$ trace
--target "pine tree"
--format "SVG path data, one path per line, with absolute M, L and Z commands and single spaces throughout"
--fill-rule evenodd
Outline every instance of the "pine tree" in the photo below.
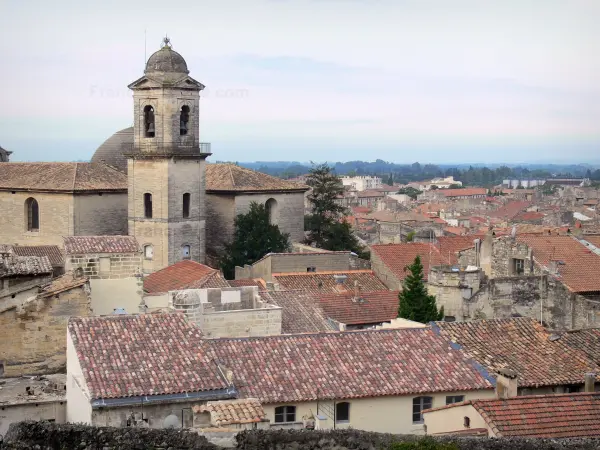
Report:
M 407 319 L 422 323 L 427 323 L 431 321 L 442 320 L 444 316 L 444 311 L 443 307 L 438 311 L 436 303 L 435 296 L 428 294 L 423 277 L 423 267 L 421 261 L 420 256 L 416 256 L 414 263 L 404 268 L 411 273 L 403 280 L 403 289 L 399 296 L 399 302 L 398 317 Z
M 277 253 L 290 251 L 289 235 L 281 232 L 277 225 L 269 224 L 269 215 L 265 205 L 252 202 L 247 213 L 238 215 L 235 219 L 234 225 L 235 229 L 233 239 L 230 243 L 225 245 L 225 253 L 220 262 L 220 267 L 227 279 L 233 279 L 235 274 L 235 266 L 243 266 L 247 264 L 252 264 L 270 252 Z

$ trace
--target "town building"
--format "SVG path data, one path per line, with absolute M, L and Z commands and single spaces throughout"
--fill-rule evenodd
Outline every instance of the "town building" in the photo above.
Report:
M 9 162 L 10 154 L 11 156 L 12 152 L 5 149 L 0 146 L 0 162 Z
M 382 187 L 382 180 L 380 177 L 372 176 L 342 176 L 341 179 L 343 186 L 349 186 L 359 192 L 369 190 L 380 188 Z

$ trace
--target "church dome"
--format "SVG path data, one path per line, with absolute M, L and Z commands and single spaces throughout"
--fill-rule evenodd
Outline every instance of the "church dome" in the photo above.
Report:
M 146 74 L 151 73 L 169 73 L 188 74 L 189 72 L 185 59 L 178 53 L 172 49 L 168 38 L 165 38 L 161 49 L 151 55 L 147 62 L 145 72 Z
M 127 171 L 127 160 L 123 154 L 126 148 L 134 143 L 134 131 L 133 127 L 129 127 L 115 133 L 102 144 L 97 149 L 91 159 L 91 162 L 101 162 L 112 166 L 126 173 Z

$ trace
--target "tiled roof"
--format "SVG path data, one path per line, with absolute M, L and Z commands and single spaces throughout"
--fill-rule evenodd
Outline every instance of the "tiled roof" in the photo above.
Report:
M 301 290 L 288 290 L 284 291 L 273 291 L 261 292 L 261 297 L 267 301 L 276 305 L 282 307 L 282 334 L 315 333 L 333 331 L 338 331 L 334 327 L 328 320 L 322 308 L 314 294 Z
M 526 221 L 539 220 L 544 218 L 546 214 L 539 212 L 530 211 L 526 211 L 520 213 L 513 218 L 513 220 L 518 221 Z
M 0 255 L 0 278 L 16 276 L 43 275 L 47 275 L 52 273 L 53 269 L 48 257 L 24 256 L 18 256 L 11 253 L 8 253 L 6 257 Z
M 515 217 L 520 213 L 532 205 L 532 202 L 526 201 L 514 201 L 505 204 L 496 210 L 489 213 L 488 216 L 490 217 L 502 219 L 511 220 Z
M 319 298 L 320 303 L 327 317 L 348 325 L 371 324 L 389 322 L 398 317 L 398 308 L 399 302 L 398 291 L 387 291 L 363 292 L 359 292 L 359 297 L 357 300 L 353 293 L 321 295 Z
M 460 189 L 444 189 L 438 190 L 447 198 L 457 197 L 464 196 L 477 196 L 486 195 L 487 191 L 485 188 L 464 188 Z
M 360 198 L 375 198 L 384 197 L 385 193 L 378 190 L 363 190 L 365 191 L 360 191 L 357 193 L 357 197 Z
M 63 237 L 65 251 L 67 255 L 99 253 L 133 253 L 141 251 L 139 245 L 135 237 L 131 236 L 114 236 L 73 236 Z
M 206 164 L 206 190 L 216 192 L 259 192 L 272 191 L 276 192 L 281 191 L 307 191 L 309 187 L 299 183 L 288 181 L 259 172 L 232 164 L 217 164 Z
M 570 236 L 545 236 L 517 235 L 517 240 L 528 245 L 533 251 L 534 260 L 547 268 L 552 260 L 564 263 L 558 265 L 560 279 L 572 292 L 587 292 L 600 291 L 600 255 L 594 253 L 584 245 Z
M 233 371 L 235 384 L 242 396 L 257 398 L 263 403 L 308 401 L 319 399 L 344 399 L 424 393 L 492 389 L 492 382 L 484 376 L 485 370 L 465 356 L 462 351 L 453 349 L 445 339 L 428 328 L 375 330 L 347 332 L 274 336 L 266 337 L 208 340 L 213 356 L 222 365 Z
M 600 248 L 600 235 L 585 235 L 581 238 L 589 242 L 593 245 L 599 248 Z
M 260 279 L 241 279 L 237 280 L 229 280 L 227 281 L 231 287 L 235 287 L 254 286 L 258 287 L 260 291 L 266 290 L 266 288 L 264 280 Z
M 533 318 L 512 318 L 510 319 L 493 319 L 459 323 L 436 322 L 443 336 L 458 344 L 470 356 L 493 373 L 502 368 L 514 370 L 518 375 L 518 384 L 522 387 L 531 387 L 576 384 L 583 384 L 585 372 L 592 372 L 598 369 L 598 363 L 591 359 L 582 351 L 570 346 L 563 339 L 549 340 L 551 334 Z
M 0 190 L 5 189 L 33 191 L 57 191 L 70 192 L 93 191 L 127 191 L 127 176 L 121 172 L 109 166 L 98 163 L 51 162 L 43 163 L 16 163 L 0 163 Z
M 479 235 L 464 235 L 462 236 L 445 236 L 437 238 L 437 247 L 440 253 L 444 258 L 444 260 L 451 264 L 458 264 L 458 258 L 457 253 L 460 251 L 474 246 L 474 241 L 483 236 Z
M 360 289 L 366 291 L 370 291 L 387 290 L 386 286 L 378 279 L 373 271 L 369 270 L 356 270 L 352 271 L 333 271 L 305 273 L 272 273 L 273 281 L 280 284 L 281 289 L 288 290 L 309 290 L 313 292 L 336 293 L 344 289 L 352 292 L 354 288 L 354 282 L 357 281 Z M 344 275 L 347 277 L 343 285 L 337 284 L 334 275 Z
M 597 361 L 600 365 L 600 328 L 591 328 L 589 329 L 573 330 L 562 333 L 560 340 L 567 346 L 582 352 L 588 360 Z
M 199 329 L 185 321 L 182 314 L 144 314 L 142 315 L 123 315 L 70 318 L 68 326 L 90 395 L 92 399 L 104 399 L 136 396 L 186 393 L 224 389 L 228 386 L 217 365 L 206 356 L 202 348 L 202 337 Z
M 212 287 L 230 287 L 220 274 L 218 270 L 191 260 L 183 260 L 155 272 L 144 278 L 144 291 L 149 294 L 154 294 L 167 292 L 172 290 L 197 289 Z
M 382 222 L 400 223 L 401 222 L 433 222 L 432 218 L 418 213 L 412 212 L 400 212 L 396 213 L 389 211 L 377 211 L 368 215 L 368 218 Z
M 507 399 L 477 400 L 470 402 L 498 437 L 554 438 L 600 437 L 600 393 L 577 393 L 571 394 L 528 396 L 516 397 Z
M 444 232 L 450 234 L 448 235 L 457 236 L 461 236 L 465 235 L 468 231 L 468 229 L 461 227 L 449 226 L 445 226 L 443 229 Z
M 61 251 L 59 247 L 55 245 L 43 245 L 39 246 L 14 246 L 13 249 L 14 253 L 19 256 L 34 256 L 41 257 L 45 256 L 49 258 L 50 264 L 54 267 L 64 266 L 64 256 Z
M 41 288 L 38 297 L 41 298 L 49 297 L 68 290 L 81 286 L 85 285 L 89 280 L 85 277 L 76 277 L 71 273 L 67 273 L 59 277 L 55 278 L 49 283 Z
M 430 266 L 436 266 L 442 264 L 447 264 L 447 258 L 440 254 L 439 250 L 435 245 L 427 243 L 402 243 L 400 244 L 389 244 L 371 245 L 371 251 L 377 255 L 388 268 L 400 281 L 404 279 L 408 272 L 404 269 L 415 261 L 416 256 L 420 256 L 423 267 L 424 279 L 427 280 Z
M 265 419 L 266 415 L 260 402 L 256 399 L 247 398 L 249 399 L 243 399 L 216 401 L 210 401 L 203 405 L 194 406 L 194 412 L 208 412 L 211 416 L 211 422 L 217 426 L 221 426 L 235 424 L 243 424 L 259 422 Z

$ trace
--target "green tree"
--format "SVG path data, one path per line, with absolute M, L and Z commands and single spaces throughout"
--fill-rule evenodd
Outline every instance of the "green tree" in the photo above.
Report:
M 225 252 L 220 262 L 220 267 L 227 279 L 233 279 L 235 274 L 235 267 L 254 263 L 268 253 L 286 252 L 290 250 L 289 234 L 281 233 L 277 225 L 270 224 L 268 211 L 264 205 L 252 201 L 249 212 L 236 216 L 234 224 L 234 234 L 232 242 L 225 245 Z
M 418 195 L 422 193 L 423 192 L 412 187 L 401 188 L 397 193 L 399 194 L 403 194 L 408 195 L 411 199 L 416 200 Z
M 436 304 L 435 296 L 428 294 L 423 277 L 423 267 L 421 261 L 420 256 L 416 256 L 414 263 L 404 268 L 410 272 L 403 281 L 403 289 L 399 296 L 399 302 L 398 317 L 407 319 L 423 323 L 427 323 L 431 321 L 442 320 L 444 316 L 443 306 L 439 311 Z
M 394 178 L 393 173 L 390 173 L 389 177 L 387 179 L 386 184 L 390 186 L 393 186 L 394 182 Z
M 337 203 L 337 199 L 344 194 L 345 190 L 340 179 L 333 173 L 333 169 L 326 164 L 322 164 L 313 167 L 306 179 L 306 184 L 313 189 L 308 197 L 312 212 L 305 217 L 305 230 L 309 232 L 305 241 L 309 245 L 315 244 L 318 248 L 335 251 L 353 251 L 363 258 L 367 255 L 352 231 L 350 224 L 345 221 L 346 208 Z
M 416 234 L 416 232 L 414 231 L 410 231 L 406 236 L 406 242 L 411 242 L 413 241 Z

